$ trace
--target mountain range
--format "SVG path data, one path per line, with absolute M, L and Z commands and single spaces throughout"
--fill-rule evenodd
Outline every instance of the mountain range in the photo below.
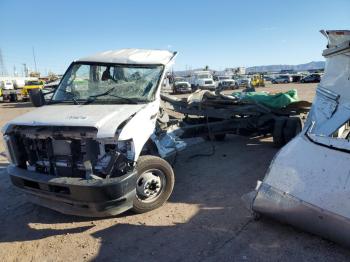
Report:
M 246 73 L 253 72 L 278 72 L 282 70 L 284 70 L 305 71 L 315 69 L 324 69 L 325 65 L 325 61 L 313 61 L 308 63 L 296 65 L 271 65 L 255 66 L 246 68 Z
M 306 71 L 308 70 L 319 69 L 324 69 L 325 65 L 325 61 L 313 61 L 308 63 L 295 65 L 267 65 L 257 66 L 247 67 L 246 69 L 246 73 L 263 72 L 279 72 L 282 70 Z M 191 72 L 187 71 L 183 70 L 184 71 L 175 71 L 176 76 L 177 75 L 184 76 L 189 74 Z M 196 71 L 200 71 L 204 69 L 197 68 L 199 69 L 194 69 L 190 71 Z M 223 71 L 216 71 L 215 68 L 216 74 L 220 74 L 225 72 Z M 212 69 L 210 68 L 210 70 L 214 70 Z

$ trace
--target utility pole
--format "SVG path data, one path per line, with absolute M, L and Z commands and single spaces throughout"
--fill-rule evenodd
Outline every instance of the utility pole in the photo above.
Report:
M 17 72 L 15 64 L 13 67 L 13 74 L 16 78 L 17 75 Z
M 5 76 L 7 75 L 7 71 L 3 60 L 2 51 L 0 47 L 0 74 L 1 76 Z
M 35 72 L 37 72 L 37 67 L 35 53 L 34 47 L 32 47 L 33 56 L 35 68 Z
M 24 66 L 24 76 L 27 77 L 28 75 L 28 67 L 27 69 L 26 63 L 21 64 Z

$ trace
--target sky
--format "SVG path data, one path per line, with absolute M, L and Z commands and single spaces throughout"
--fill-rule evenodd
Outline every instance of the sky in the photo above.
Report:
M 0 47 L 4 63 L 9 74 L 13 74 L 15 66 L 20 75 L 23 71 L 23 63 L 34 70 L 33 48 L 38 69 L 43 75 L 48 72 L 63 73 L 71 61 L 97 52 L 125 48 L 141 48 L 164 49 L 179 51 L 174 68 L 178 70 L 208 66 L 217 70 L 222 70 L 228 67 L 279 64 L 298 64 L 322 60 L 322 51 L 326 45 L 326 40 L 318 31 L 322 29 L 350 29 L 350 0 L 310 0 L 306 1 L 292 0 L 251 1 L 217 0 L 213 1 L 177 0 L 170 1 L 102 0 L 74 0 L 38 1 L 1 0 Z

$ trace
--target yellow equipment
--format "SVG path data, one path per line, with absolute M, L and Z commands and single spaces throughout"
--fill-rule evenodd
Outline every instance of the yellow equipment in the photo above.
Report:
M 257 75 L 253 75 L 251 78 L 251 86 L 254 87 L 263 87 L 265 86 L 264 79 L 262 74 L 256 74 Z
M 31 81 L 27 81 L 21 91 L 21 94 L 24 99 L 27 99 L 29 96 L 29 90 L 34 89 L 38 89 L 38 88 L 42 89 L 43 88 L 45 83 L 43 81 L 33 80 Z

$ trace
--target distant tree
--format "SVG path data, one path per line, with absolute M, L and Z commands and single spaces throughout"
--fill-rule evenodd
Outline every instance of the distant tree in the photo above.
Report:
M 53 72 L 49 72 L 48 75 L 49 82 L 51 82 L 57 80 L 58 80 L 58 76 L 54 73 Z
M 207 71 L 208 69 L 209 71 L 209 66 L 207 64 L 204 69 Z
M 29 76 L 32 77 L 40 77 L 40 72 L 37 72 L 33 71 L 29 73 Z

